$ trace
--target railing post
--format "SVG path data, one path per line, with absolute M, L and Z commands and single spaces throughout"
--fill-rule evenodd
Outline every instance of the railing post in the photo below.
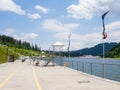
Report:
M 82 62 L 82 70 L 84 73 L 84 62 Z
M 92 76 L 92 63 L 90 63 L 90 73 Z
M 105 78 L 105 64 L 103 62 L 102 67 L 102 77 Z
M 65 63 L 61 60 L 63 59 L 60 59 L 60 64 L 62 67 L 62 63 Z
M 70 69 L 70 61 L 68 61 L 68 66 Z
M 78 69 L 78 62 L 76 62 L 77 64 L 77 71 Z
M 67 61 L 68 65 L 67 67 L 69 68 L 69 61 Z
M 73 68 L 73 60 L 72 62 L 72 70 Z

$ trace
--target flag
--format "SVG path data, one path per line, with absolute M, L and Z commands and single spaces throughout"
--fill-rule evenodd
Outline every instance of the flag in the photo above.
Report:
M 107 33 L 105 31 L 103 34 L 103 39 L 106 39 L 107 37 Z
M 107 37 L 107 33 L 105 31 L 104 19 L 106 15 L 109 11 L 105 12 L 102 16 L 102 20 L 103 28 L 103 34 L 102 32 L 103 36 L 103 39 L 106 39 Z
M 70 43 L 70 38 L 71 34 L 69 34 L 68 39 L 68 46 L 67 50 L 69 53 Z
M 104 18 L 109 11 L 105 12 L 102 16 L 102 20 L 104 20 Z

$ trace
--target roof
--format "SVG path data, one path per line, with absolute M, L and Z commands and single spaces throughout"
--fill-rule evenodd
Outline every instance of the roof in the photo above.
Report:
M 57 41 L 58 42 L 56 42 L 51 46 L 56 46 L 61 47 L 59 46 L 64 46 L 62 43 Z

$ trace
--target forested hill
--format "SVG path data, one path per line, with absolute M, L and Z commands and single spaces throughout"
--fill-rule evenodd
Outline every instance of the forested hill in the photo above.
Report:
M 116 58 L 120 58 L 120 42 L 119 44 L 110 50 L 106 55 L 107 57 Z
M 98 56 L 102 56 L 103 48 L 103 44 L 101 43 L 102 44 L 95 45 L 95 46 L 90 48 L 86 48 L 74 51 L 71 51 L 71 56 L 76 56 L 89 55 Z M 111 49 L 117 45 L 117 43 L 105 43 L 105 53 L 109 52 Z
M 20 48 L 24 49 L 36 51 L 41 51 L 41 49 L 36 45 L 32 45 L 28 42 L 15 39 L 12 37 L 4 35 L 0 35 L 0 44 L 7 45 L 5 46 L 12 47 Z

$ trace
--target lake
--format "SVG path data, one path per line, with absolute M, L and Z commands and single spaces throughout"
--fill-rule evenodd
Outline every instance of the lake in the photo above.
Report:
M 64 65 L 66 64 L 67 67 L 80 71 L 84 72 L 85 73 L 86 73 L 100 77 L 112 80 L 119 81 L 120 83 L 120 60 L 110 59 L 94 58 L 81 58 L 76 57 L 72 58 L 57 58 L 55 59 L 55 63 L 59 64 L 60 66 L 61 64 Z

